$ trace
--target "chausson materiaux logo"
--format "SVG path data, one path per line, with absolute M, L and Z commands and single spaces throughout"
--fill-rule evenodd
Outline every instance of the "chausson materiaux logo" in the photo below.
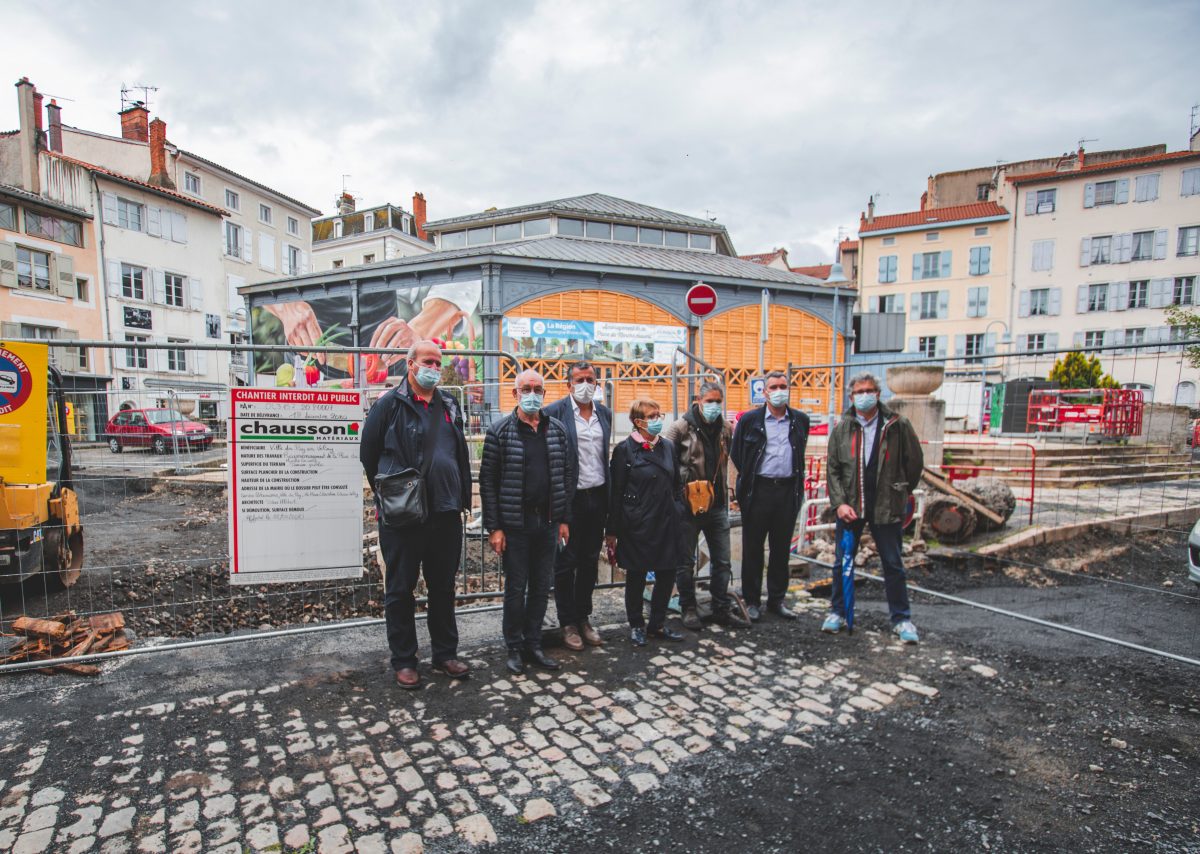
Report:
M 332 442 L 355 442 L 359 440 L 360 423 L 356 421 L 332 421 L 280 420 L 272 419 L 268 421 L 254 419 L 238 424 L 238 441 L 267 442 L 288 442 L 309 441 Z

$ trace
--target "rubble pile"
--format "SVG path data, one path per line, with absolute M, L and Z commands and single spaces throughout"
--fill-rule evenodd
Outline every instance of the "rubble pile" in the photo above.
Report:
M 0 657 L 0 664 L 31 661 L 46 661 L 54 665 L 38 669 L 47 673 L 64 671 L 78 675 L 97 675 L 100 669 L 94 665 L 61 661 L 70 658 L 92 653 L 117 651 L 129 648 L 130 642 L 124 631 L 125 623 L 123 615 L 118 612 L 79 617 L 73 611 L 48 619 L 41 619 L 25 616 L 18 617 L 11 624 L 11 633 L 1 636 L 22 638 Z

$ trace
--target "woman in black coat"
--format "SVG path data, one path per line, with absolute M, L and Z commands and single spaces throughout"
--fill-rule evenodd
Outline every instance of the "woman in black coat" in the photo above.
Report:
M 636 429 L 627 439 L 616 446 L 612 455 L 610 476 L 611 500 L 606 539 L 610 561 L 626 570 L 625 601 L 633 645 L 645 646 L 647 636 L 674 641 L 682 641 L 682 634 L 666 625 L 667 608 L 680 555 L 682 491 L 672 443 L 659 437 L 664 423 L 659 405 L 652 400 L 642 399 L 631 404 L 630 419 Z M 655 574 L 648 628 L 643 617 L 643 596 L 649 571 Z

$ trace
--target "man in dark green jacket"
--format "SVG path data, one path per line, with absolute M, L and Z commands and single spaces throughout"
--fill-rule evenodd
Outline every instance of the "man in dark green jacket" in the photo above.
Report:
M 854 376 L 849 383 L 852 405 L 829 436 L 826 473 L 828 494 L 837 516 L 835 574 L 842 565 L 842 534 L 848 528 L 853 531 L 855 552 L 864 529 L 868 524 L 876 543 L 884 572 L 885 588 L 894 633 L 907 643 L 918 643 L 919 637 L 911 618 L 901 553 L 902 527 L 908 498 L 919 483 L 924 466 L 922 447 L 910 422 L 879 402 L 880 382 L 868 372 Z M 836 583 L 832 585 L 831 609 L 822 626 L 822 632 L 837 633 L 846 625 L 842 587 Z

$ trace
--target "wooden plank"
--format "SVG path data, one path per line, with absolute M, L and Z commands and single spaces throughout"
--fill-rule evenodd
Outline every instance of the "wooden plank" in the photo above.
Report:
M 86 653 L 98 639 L 99 635 L 94 632 L 88 632 L 85 638 L 80 642 L 63 654 L 64 657 L 70 657 L 82 655 Z
M 60 622 L 33 618 L 22 616 L 13 621 L 12 627 L 14 631 L 27 637 L 38 638 L 43 638 L 54 641 L 66 640 L 68 636 L 67 626 Z
M 926 468 L 922 474 L 922 478 L 938 489 L 958 499 L 969 506 L 976 512 L 1001 526 L 1006 525 L 1006 520 L 968 494 L 954 487 L 945 479 Z
M 94 615 L 88 618 L 88 623 L 91 630 L 100 634 L 116 632 L 125 628 L 125 621 L 122 613 L 118 612 L 113 613 Z

